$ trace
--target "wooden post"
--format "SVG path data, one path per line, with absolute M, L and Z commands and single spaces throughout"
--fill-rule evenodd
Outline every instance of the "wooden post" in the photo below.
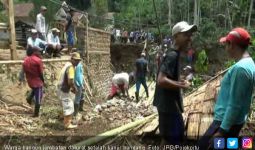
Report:
M 10 43 L 11 59 L 13 60 L 17 59 L 16 43 L 16 36 L 15 29 L 14 14 L 13 4 L 13 0 L 8 0 L 8 6 L 9 10 L 8 8 L 9 19 L 10 35 L 10 41 L 11 45 Z
M 88 35 L 89 29 L 88 30 L 89 26 L 88 23 L 89 25 L 88 13 L 86 13 L 86 57 L 88 65 L 87 63 L 88 66 L 89 62 L 89 40 L 88 37 L 89 39 Z

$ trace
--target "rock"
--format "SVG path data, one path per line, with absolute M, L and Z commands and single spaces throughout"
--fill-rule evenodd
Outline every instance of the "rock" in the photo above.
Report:
M 96 112 L 102 112 L 102 108 L 101 105 L 96 105 L 95 109 L 93 110 Z

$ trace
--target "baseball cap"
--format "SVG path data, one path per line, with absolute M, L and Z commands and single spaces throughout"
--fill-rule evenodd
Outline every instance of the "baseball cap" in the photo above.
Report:
M 44 6 L 40 6 L 42 7 L 39 9 L 43 10 L 47 10 L 48 9 Z
M 227 36 L 220 38 L 220 43 L 233 42 L 237 44 L 246 45 L 250 45 L 251 43 L 251 37 L 247 30 L 246 30 L 243 28 L 237 27 L 239 28 L 235 28 L 227 34 Z
M 37 30 L 35 29 L 31 29 L 31 33 L 37 33 Z
M 185 21 L 180 21 L 182 22 L 178 22 L 177 25 L 176 23 L 172 29 L 172 36 L 173 36 L 178 33 L 183 32 L 191 31 L 193 32 L 197 31 L 197 25 L 193 24 L 194 25 L 190 25 Z
M 73 52 L 75 53 L 71 53 L 71 59 L 77 60 L 81 60 L 80 54 L 77 52 Z
M 141 56 L 145 56 L 147 55 L 143 52 L 142 51 Z
M 192 67 L 188 65 L 182 70 L 191 70 L 192 68 Z
M 60 30 L 56 28 L 52 28 L 51 30 L 53 31 L 60 32 Z

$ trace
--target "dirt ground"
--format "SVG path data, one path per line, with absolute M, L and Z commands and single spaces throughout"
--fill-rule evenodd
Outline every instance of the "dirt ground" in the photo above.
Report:
M 0 97 L 0 121 L 1 119 L 0 128 L 0 145 L 8 144 L 15 145 L 17 144 L 28 145 L 32 143 L 35 145 L 49 144 L 50 145 L 67 145 L 76 143 L 82 140 L 128 123 L 140 118 L 145 117 L 153 113 L 148 106 L 144 109 L 143 103 L 138 104 L 128 99 L 114 99 L 111 101 L 105 101 L 98 99 L 92 99 L 93 105 L 92 107 L 88 101 L 85 102 L 84 107 L 85 111 L 81 113 L 83 117 L 78 123 L 78 128 L 70 130 L 65 130 L 63 124 L 62 108 L 60 102 L 54 93 L 54 89 L 50 88 L 45 90 L 43 102 L 40 112 L 40 118 L 33 118 L 33 105 L 29 106 L 23 96 L 30 90 L 26 86 L 17 84 L 5 90 L 5 92 L 10 94 Z M 15 93 L 14 95 L 10 93 Z

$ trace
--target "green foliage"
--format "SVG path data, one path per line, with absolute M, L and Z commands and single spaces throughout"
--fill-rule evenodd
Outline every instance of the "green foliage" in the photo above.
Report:
M 66 0 L 67 4 L 71 5 L 73 7 L 83 11 L 86 10 L 91 7 L 91 0 Z
M 200 86 L 204 83 L 202 79 L 199 75 L 195 75 L 192 81 L 192 88 L 194 89 L 199 87 Z
M 230 60 L 226 62 L 225 63 L 225 68 L 228 68 L 232 66 L 233 64 L 234 66 L 235 61 L 234 60 Z
M 197 72 L 202 73 L 206 73 L 208 69 L 208 58 L 206 54 L 205 50 L 202 50 L 198 55 L 198 59 L 196 60 L 195 69 Z

